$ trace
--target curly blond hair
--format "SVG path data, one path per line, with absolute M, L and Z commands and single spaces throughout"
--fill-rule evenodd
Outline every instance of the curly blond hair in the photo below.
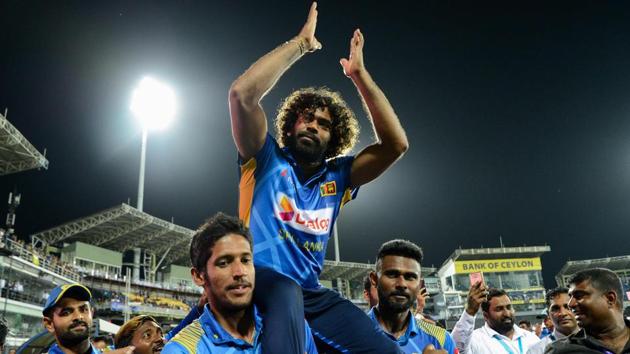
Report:
M 344 154 L 351 150 L 358 140 L 359 130 L 359 126 L 356 117 L 338 92 L 333 91 L 325 87 L 315 88 L 314 86 L 297 90 L 292 93 L 281 102 L 275 122 L 276 132 L 276 138 L 281 146 L 287 146 L 289 141 L 288 133 L 291 132 L 298 118 L 299 114 L 309 110 L 315 110 L 319 108 L 328 108 L 332 118 L 331 137 L 327 149 L 323 155 L 326 159 L 335 157 Z

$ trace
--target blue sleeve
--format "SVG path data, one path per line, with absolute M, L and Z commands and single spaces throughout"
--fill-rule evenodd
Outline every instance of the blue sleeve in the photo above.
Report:
M 318 354 L 318 353 L 314 340 L 311 330 L 306 321 L 305 322 L 305 352 L 308 354 Z
M 197 306 L 194 306 L 191 310 L 181 322 L 173 329 L 166 334 L 165 338 L 168 342 L 169 341 L 178 333 L 184 328 L 195 320 L 201 316 L 201 312 L 199 311 Z
M 268 164 L 274 154 L 277 154 L 280 149 L 275 139 L 268 133 L 265 140 L 264 144 L 260 150 L 252 157 L 256 162 L 256 170 L 260 171 L 260 170 L 264 171 Z M 244 161 L 240 156 L 238 160 L 240 166 L 245 165 L 249 160 Z
M 446 350 L 449 354 L 458 354 L 459 352 L 456 347 L 454 340 L 448 332 L 446 332 L 446 335 L 444 345 L 442 349 Z
M 350 201 L 355 199 L 358 193 L 359 187 L 351 187 L 351 170 L 354 159 L 354 156 L 343 156 L 335 158 L 334 162 L 338 167 L 339 175 L 338 180 L 342 183 L 341 187 L 344 189 L 340 189 L 342 198 L 341 201 L 342 206 Z M 348 189 L 349 195 L 345 195 Z

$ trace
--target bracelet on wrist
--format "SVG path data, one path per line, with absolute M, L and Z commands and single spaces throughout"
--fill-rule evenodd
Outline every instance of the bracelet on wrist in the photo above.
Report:
M 290 43 L 296 43 L 300 51 L 300 55 L 303 55 L 306 51 L 306 46 L 304 42 L 304 39 L 299 39 L 295 38 L 286 42 L 287 44 Z

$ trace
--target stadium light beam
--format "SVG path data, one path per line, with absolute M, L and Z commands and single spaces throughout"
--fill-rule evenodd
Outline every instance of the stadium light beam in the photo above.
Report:
M 174 91 L 166 85 L 150 77 L 144 77 L 139 84 L 137 88 L 133 91 L 130 109 L 134 115 L 142 125 L 142 143 L 138 190 L 137 209 L 143 212 L 143 203 L 147 140 L 148 130 L 163 130 L 172 122 L 175 116 L 176 107 L 176 103 Z

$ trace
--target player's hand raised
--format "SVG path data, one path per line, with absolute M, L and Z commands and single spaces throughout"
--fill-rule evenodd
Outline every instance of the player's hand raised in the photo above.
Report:
M 317 23 L 317 17 L 318 13 L 317 8 L 317 3 L 313 1 L 308 15 L 307 20 L 302 29 L 296 38 L 299 42 L 300 48 L 303 52 L 312 52 L 318 50 L 322 48 L 322 46 L 315 36 L 316 27 Z
M 358 74 L 365 69 L 363 57 L 363 53 L 364 39 L 363 35 L 359 29 L 356 29 L 354 32 L 350 42 L 350 52 L 348 58 L 342 58 L 339 63 L 342 65 L 343 71 L 346 76 L 351 77 Z

